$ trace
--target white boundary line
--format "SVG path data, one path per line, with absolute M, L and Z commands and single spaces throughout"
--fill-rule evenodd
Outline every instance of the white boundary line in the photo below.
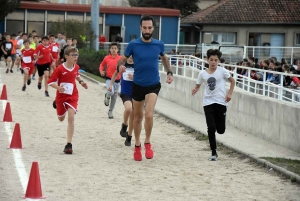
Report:
M 23 163 L 21 151 L 18 149 L 11 149 L 13 154 L 15 165 L 16 170 L 17 170 L 20 181 L 23 189 L 23 193 L 27 192 L 26 191 L 28 179 L 28 176 L 25 167 L 24 163 Z M 4 122 L 5 130 L 6 135 L 7 133 L 9 144 L 10 144 L 12 136 L 12 134 L 11 123 L 7 122 Z M 2 107 L 4 113 L 5 109 L 7 101 L 3 101 L 2 99 Z M 1 90 L 4 84 L 0 84 Z

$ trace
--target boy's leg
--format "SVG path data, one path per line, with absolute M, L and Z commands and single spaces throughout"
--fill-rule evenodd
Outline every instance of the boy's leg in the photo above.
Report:
M 12 54 L 11 57 L 12 58 L 11 69 L 12 70 L 15 63 L 16 58 L 16 54 Z
M 41 90 L 41 85 L 43 78 L 44 72 L 43 65 L 37 65 L 37 69 L 39 77 L 38 80 L 38 86 L 37 84 L 39 90 L 40 88 Z
M 104 102 L 105 106 L 109 106 L 110 97 L 114 94 L 114 87 L 112 87 L 112 91 L 111 92 L 107 90 L 107 92 L 106 91 Z M 109 86 L 111 81 L 112 80 L 108 79 L 106 81 L 106 89 L 108 89 Z
M 67 135 L 67 143 L 71 143 L 72 141 L 73 136 L 74 132 L 74 119 L 75 113 L 74 109 L 69 107 L 68 110 L 68 120 Z
M 216 150 L 216 139 L 215 134 L 216 128 L 216 124 L 215 115 L 216 117 L 214 106 L 216 104 L 214 104 L 210 105 L 204 106 L 204 110 L 205 114 L 208 132 L 209 141 L 211 150 L 214 151 Z
M 23 80 L 24 81 L 22 89 L 24 92 L 26 89 L 26 83 L 28 78 L 29 72 L 27 68 L 23 69 L 24 73 Z
M 45 70 L 44 73 L 44 81 L 45 91 L 48 91 L 48 84 L 49 74 L 49 70 Z
M 11 65 L 11 56 L 8 56 L 7 61 L 7 72 L 8 72 Z
M 128 126 L 128 122 L 130 115 L 132 111 L 132 106 L 131 97 L 125 94 L 122 94 L 121 97 L 124 105 L 123 120 L 122 126 L 120 131 L 120 135 L 123 137 L 126 137 L 128 133 L 127 130 Z
M 112 92 L 114 92 L 112 96 L 111 96 L 110 111 L 114 111 L 113 110 L 115 106 L 118 95 L 118 94 L 120 83 L 115 83 L 113 84 L 113 88 Z
M 218 104 L 214 105 L 216 106 L 216 111 L 215 109 L 216 115 L 216 129 L 219 134 L 224 134 L 226 127 L 226 117 L 227 107 L 223 105 Z

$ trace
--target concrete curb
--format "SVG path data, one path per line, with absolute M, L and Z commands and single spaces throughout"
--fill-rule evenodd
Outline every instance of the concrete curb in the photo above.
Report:
M 278 173 L 285 176 L 288 179 L 294 178 L 296 179 L 296 183 L 300 184 L 300 176 L 283 168 L 272 163 L 264 159 L 262 159 L 256 156 L 245 152 L 239 149 L 233 147 L 217 140 L 218 143 L 220 143 L 226 147 L 248 158 L 249 158 L 258 164 L 264 167 L 271 168 Z M 155 108 L 155 112 L 160 115 L 177 123 L 187 128 L 189 128 L 199 132 L 199 133 L 203 134 L 207 136 L 207 134 L 200 131 L 190 126 L 176 120 L 168 116 L 156 109 Z

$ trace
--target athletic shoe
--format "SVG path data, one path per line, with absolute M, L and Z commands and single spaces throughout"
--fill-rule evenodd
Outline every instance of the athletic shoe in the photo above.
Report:
M 154 152 L 153 152 L 151 143 L 144 143 L 145 149 L 145 157 L 148 159 L 152 159 L 154 154 Z
M 53 108 L 56 109 L 56 100 L 54 100 L 53 103 Z
M 13 73 L 13 70 L 11 68 L 10 72 Z
M 141 161 L 142 159 L 141 146 L 137 147 L 138 146 L 135 146 L 134 153 L 134 160 L 137 161 Z
M 126 132 L 128 126 L 127 126 L 122 123 L 121 130 L 120 129 L 120 134 L 122 137 L 126 137 L 128 134 L 127 130 Z
M 126 145 L 124 146 L 131 146 L 131 142 L 132 136 L 129 136 L 127 132 L 127 134 L 126 139 L 124 144 Z
M 48 97 L 49 97 L 49 95 L 48 91 L 45 91 L 45 96 Z
M 73 152 L 72 148 L 72 144 L 70 143 L 68 143 L 65 147 L 63 152 L 66 154 L 72 154 Z
M 7 74 L 9 71 L 9 69 L 7 69 L 6 72 Z
M 35 80 L 35 76 L 32 76 L 32 80 Z
M 39 90 L 42 88 L 41 83 L 37 83 L 39 84 L 37 86 Z
M 213 152 L 211 157 L 209 157 L 210 162 L 211 161 L 216 161 L 218 159 L 218 155 L 216 151 L 214 154 Z
M 108 117 L 109 119 L 113 119 L 113 113 L 110 109 L 108 112 Z
M 31 80 L 30 77 L 27 81 L 27 85 L 30 85 L 31 84 Z
M 108 95 L 106 93 L 105 96 L 104 102 L 105 106 L 109 106 L 109 102 L 110 98 L 106 96 Z
M 26 85 L 24 84 L 22 88 L 22 91 L 25 91 L 26 89 Z

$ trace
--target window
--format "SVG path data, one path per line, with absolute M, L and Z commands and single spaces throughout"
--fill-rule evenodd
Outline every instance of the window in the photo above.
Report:
M 220 42 L 218 43 L 220 44 L 236 44 L 236 33 L 213 33 L 212 36 L 212 41 Z
M 99 0 L 99 4 L 102 5 L 103 5 L 103 0 Z
M 87 4 L 87 0 L 80 0 L 80 4 Z
M 67 0 L 59 0 L 59 3 L 67 3 Z
M 297 33 L 296 36 L 296 45 L 299 46 L 300 46 L 300 33 Z

